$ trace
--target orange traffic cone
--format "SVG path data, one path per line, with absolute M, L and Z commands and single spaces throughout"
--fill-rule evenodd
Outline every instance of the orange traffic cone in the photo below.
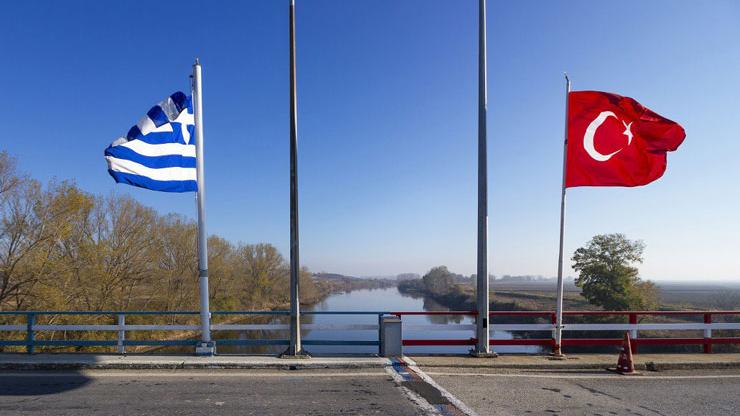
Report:
M 631 374 L 636 374 L 633 359 L 630 342 L 629 332 L 627 331 L 624 338 L 622 350 L 620 353 L 616 369 L 614 371 L 624 375 Z

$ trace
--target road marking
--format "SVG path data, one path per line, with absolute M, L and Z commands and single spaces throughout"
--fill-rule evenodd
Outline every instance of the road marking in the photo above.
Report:
M 740 378 L 740 374 L 726 375 L 710 375 L 662 376 L 640 375 L 629 376 L 613 375 L 579 375 L 559 374 L 555 375 L 533 374 L 488 373 L 466 373 L 444 372 L 426 372 L 427 375 L 434 376 L 473 376 L 490 377 L 513 378 L 533 378 L 556 379 L 600 379 L 629 380 L 633 381 L 640 380 L 648 380 L 663 379 L 667 380 L 678 379 L 731 379 Z
M 420 381 L 427 384 L 435 390 L 448 401 L 448 404 L 433 406 L 439 414 L 446 415 L 455 415 L 478 416 L 476 412 L 471 409 L 460 400 L 438 384 L 418 367 L 414 361 L 405 356 L 394 359 L 392 370 L 395 374 L 394 379 L 399 383 L 403 382 Z M 429 402 L 422 398 L 427 403 Z
M 471 416 L 478 416 L 477 413 L 466 405 L 460 400 L 445 389 L 437 383 L 427 374 L 415 365 L 410 366 L 410 368 L 419 375 L 422 379 L 435 388 L 455 406 L 459 410 L 466 415 Z
M 440 412 L 432 405 L 422 397 L 408 388 L 401 384 L 406 380 L 404 375 L 398 373 L 396 368 L 392 367 L 386 367 L 385 370 L 387 373 L 394 381 L 397 386 L 408 399 L 424 412 L 424 414 L 429 415 L 441 416 Z

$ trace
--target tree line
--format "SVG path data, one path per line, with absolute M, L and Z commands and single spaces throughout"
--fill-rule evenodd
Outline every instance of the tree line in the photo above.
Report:
M 653 282 L 640 279 L 638 269 L 635 265 L 643 261 L 644 242 L 628 240 L 624 234 L 595 235 L 584 247 L 576 250 L 572 258 L 574 268 L 579 274 L 575 281 L 575 285 L 582 289 L 581 294 L 590 304 L 609 310 L 645 310 L 659 307 L 658 289 Z M 465 293 L 461 286 L 471 286 L 474 281 L 474 274 L 469 280 L 459 279 L 461 275 L 450 272 L 446 266 L 437 266 L 429 270 L 421 279 L 400 281 L 398 285 L 400 291 L 411 293 L 426 293 L 441 302 L 455 302 L 454 305 L 460 305 L 463 298 L 466 303 L 474 303 L 473 293 Z
M 115 195 L 103 196 L 86 193 L 71 182 L 54 180 L 44 184 L 17 170 L 16 160 L 4 152 L 0 152 L 0 310 L 156 310 L 160 311 L 193 310 L 198 308 L 197 225 L 193 220 L 174 214 L 162 215 L 127 196 Z M 208 238 L 211 305 L 213 309 L 256 309 L 281 307 L 289 302 L 289 264 L 274 246 L 267 244 L 234 244 L 217 235 Z M 306 269 L 301 271 L 302 302 L 316 302 L 322 294 Z

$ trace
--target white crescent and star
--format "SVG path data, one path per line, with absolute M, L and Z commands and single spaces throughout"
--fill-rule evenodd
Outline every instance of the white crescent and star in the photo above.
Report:
M 612 111 L 602 111 L 589 125 L 586 130 L 583 139 L 583 147 L 590 157 L 597 161 L 602 162 L 608 161 L 612 157 L 624 149 L 622 148 L 609 154 L 603 154 L 597 151 L 594 146 L 594 137 L 599 127 L 610 117 L 618 118 Z M 622 121 L 622 123 L 625 127 L 625 131 L 623 133 L 627 138 L 627 147 L 631 144 L 633 137 L 631 130 L 632 122 L 628 123 Z

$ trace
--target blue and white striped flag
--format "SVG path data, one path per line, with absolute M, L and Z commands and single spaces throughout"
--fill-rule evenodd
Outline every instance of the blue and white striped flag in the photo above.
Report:
M 110 175 L 119 183 L 123 183 L 157 191 L 172 192 L 188 192 L 197 191 L 196 170 L 196 150 L 194 136 L 194 119 L 191 98 L 178 91 L 154 107 L 134 126 L 130 129 L 126 137 L 122 137 L 113 142 L 105 151 L 105 157 L 107 161 Z

